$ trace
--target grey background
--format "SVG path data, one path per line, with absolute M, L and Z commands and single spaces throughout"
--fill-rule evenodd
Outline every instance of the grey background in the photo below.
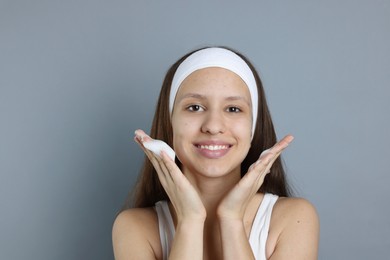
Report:
M 162 79 L 169 65 L 184 53 L 198 47 L 211 44 L 227 45 L 239 50 L 251 59 L 261 73 L 279 138 L 288 132 L 297 138 L 284 155 L 289 177 L 299 196 L 309 199 L 317 207 L 321 222 L 320 259 L 387 259 L 390 245 L 389 233 L 390 216 L 388 188 L 390 181 L 388 165 L 390 93 L 390 2 L 384 0 L 298 1 L 156 1 L 10 1 L 0 0 L 0 259 L 112 259 L 111 228 L 116 213 L 136 179 L 143 155 L 131 139 L 136 128 L 149 129 Z

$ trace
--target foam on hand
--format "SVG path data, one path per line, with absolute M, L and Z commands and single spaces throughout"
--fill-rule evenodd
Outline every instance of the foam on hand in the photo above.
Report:
M 175 153 L 173 149 L 167 144 L 164 142 L 160 140 L 150 140 L 152 141 L 147 141 L 143 142 L 143 146 L 147 149 L 151 151 L 156 155 L 160 157 L 161 150 L 167 153 L 170 158 L 174 161 L 175 159 Z

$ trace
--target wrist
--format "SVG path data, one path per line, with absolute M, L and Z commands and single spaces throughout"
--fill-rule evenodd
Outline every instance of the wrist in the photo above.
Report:
M 241 214 L 238 212 L 227 212 L 217 211 L 217 213 L 216 215 L 219 222 L 225 222 L 230 223 L 230 222 L 234 223 L 243 222 L 243 214 Z
M 180 212 L 176 212 L 177 222 L 177 223 L 186 224 L 192 224 L 196 225 L 197 224 L 201 224 L 203 225 L 206 219 L 207 215 L 206 210 L 202 209 L 204 210 L 200 210 L 194 213 L 192 211 L 191 213 L 185 212 L 187 213 Z
M 192 220 L 187 219 L 183 220 L 179 220 L 176 227 L 176 233 L 187 234 L 190 236 L 193 235 L 200 233 L 203 233 L 205 221 L 197 220 Z
M 221 230 L 228 230 L 236 232 L 236 231 L 243 230 L 244 228 L 244 222 L 242 219 L 234 218 L 219 218 L 218 221 Z
M 222 224 L 228 224 L 237 225 L 242 224 L 244 223 L 243 219 L 239 218 L 228 218 L 224 217 L 226 218 L 218 218 L 219 223 Z
M 206 219 L 201 217 L 199 218 L 190 218 L 186 217 L 188 218 L 178 218 L 177 222 L 177 226 L 184 227 L 184 228 L 191 227 L 195 227 L 199 228 L 200 226 L 204 226 L 205 220 Z

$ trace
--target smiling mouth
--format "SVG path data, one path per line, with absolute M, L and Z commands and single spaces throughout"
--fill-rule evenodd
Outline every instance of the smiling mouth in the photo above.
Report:
M 202 156 L 209 159 L 218 159 L 223 157 L 229 152 L 232 145 L 228 144 L 196 144 L 195 146 L 197 150 L 198 153 Z
M 212 151 L 219 150 L 225 150 L 231 147 L 230 145 L 196 145 L 197 148 L 204 149 Z

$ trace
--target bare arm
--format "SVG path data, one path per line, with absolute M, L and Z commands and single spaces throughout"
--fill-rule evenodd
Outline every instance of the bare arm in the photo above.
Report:
M 153 209 L 133 209 L 127 210 L 118 215 L 113 225 L 112 236 L 114 255 L 116 260 L 143 259 L 149 260 L 162 259 L 162 253 L 158 227 L 158 222 L 156 214 Z M 203 255 L 203 221 L 199 222 L 188 222 L 178 223 L 171 249 L 169 259 L 202 259 Z
M 313 205 L 304 199 L 290 198 L 282 198 L 275 207 L 272 218 L 272 229 L 277 229 L 275 242 L 270 242 L 271 246 L 267 244 L 267 259 L 274 260 L 314 260 L 318 258 L 319 228 L 319 221 L 317 213 Z M 225 259 L 255 259 L 252 252 L 248 241 L 246 235 L 243 223 L 240 221 L 227 221 L 220 223 L 224 248 L 224 254 L 228 257 Z
M 176 230 L 175 236 L 172 244 L 171 251 L 169 256 L 169 260 L 180 259 L 203 259 L 203 235 L 204 223 L 203 221 L 195 222 L 185 221 L 181 221 L 183 222 L 178 223 Z
M 242 221 L 239 220 L 235 221 L 220 221 L 221 233 L 223 252 L 224 259 L 243 259 L 247 260 L 251 259 L 255 259 L 245 231 L 244 224 Z
M 151 260 L 158 259 L 156 256 L 162 253 L 158 251 L 159 247 L 155 246 L 159 243 L 158 238 L 158 226 L 156 225 L 157 217 L 151 213 L 151 209 L 147 210 L 148 209 L 130 209 L 119 214 L 114 223 L 112 232 L 112 236 L 114 255 L 116 260 L 141 259 Z
M 221 236 L 224 259 L 255 259 L 245 232 L 244 223 L 243 221 L 245 212 L 250 202 L 253 198 L 262 184 L 266 175 L 269 171 L 275 161 L 281 153 L 289 144 L 293 140 L 293 136 L 286 136 L 271 148 L 261 154 L 259 159 L 250 167 L 245 175 L 227 195 L 221 202 L 218 208 L 217 213 L 219 220 L 221 231 Z
M 272 218 L 277 218 L 275 221 L 277 225 L 283 226 L 282 230 L 281 230 L 273 251 L 269 259 L 272 260 L 296 260 L 313 260 L 317 259 L 318 255 L 319 231 L 319 221 L 317 213 L 314 207 L 307 201 L 303 199 L 298 199 L 286 198 L 279 201 L 275 207 L 274 211 L 276 216 Z
M 196 191 L 195 191 L 186 178 L 180 171 L 176 164 L 164 153 L 162 155 L 162 159 L 158 159 L 161 167 L 165 173 L 170 175 L 171 177 L 164 179 L 164 185 L 167 192 L 175 209 L 178 223 L 176 227 L 175 234 L 169 256 L 169 260 L 174 260 L 199 259 L 203 259 L 203 242 L 204 224 L 206 217 L 205 210 Z

